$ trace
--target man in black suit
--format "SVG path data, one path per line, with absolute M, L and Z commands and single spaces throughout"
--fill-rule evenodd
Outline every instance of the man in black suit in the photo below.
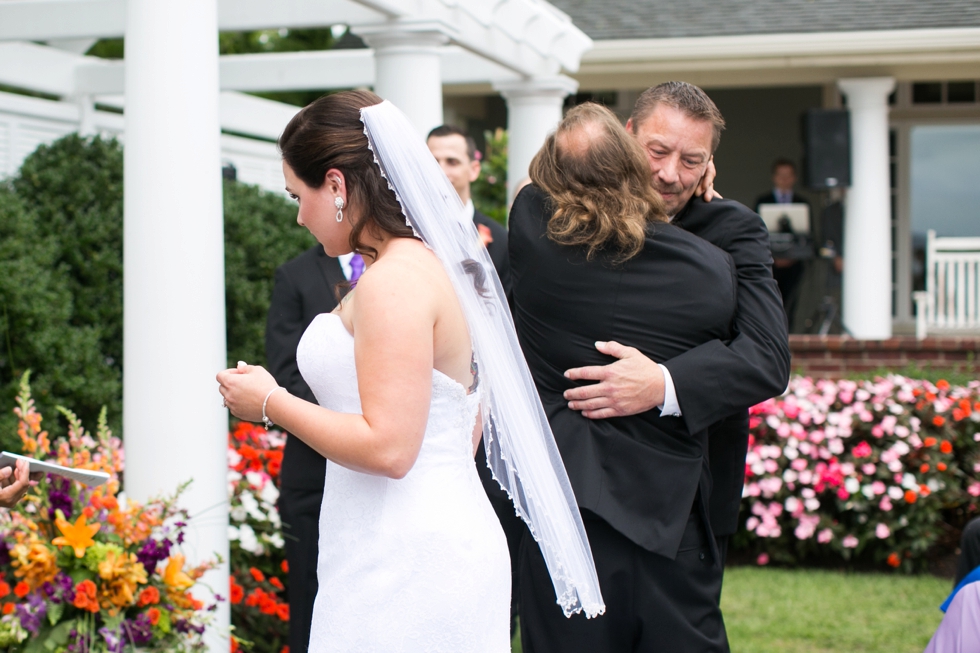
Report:
M 664 198 L 673 223 L 731 254 L 738 274 L 738 309 L 735 321 L 735 335 L 730 341 L 715 339 L 670 359 L 651 359 L 634 349 L 612 342 L 596 344 L 600 352 L 620 359 L 609 365 L 568 370 L 570 379 L 599 381 L 565 392 L 570 407 L 592 420 L 634 415 L 653 410 L 680 417 L 692 434 L 708 428 L 708 455 L 713 487 L 709 505 L 710 524 L 723 562 L 730 536 L 737 530 L 748 438 L 748 407 L 784 392 L 789 378 L 790 358 L 786 325 L 779 290 L 772 276 L 768 231 L 758 215 L 736 201 L 715 199 L 709 202 L 694 195 L 720 139 L 724 121 L 716 106 L 700 88 L 681 82 L 668 82 L 642 93 L 626 126 L 649 156 L 653 185 Z
M 707 428 L 690 431 L 684 420 L 649 409 L 624 418 L 590 420 L 570 408 L 562 393 L 579 384 L 566 377 L 563 370 L 583 364 L 601 365 L 610 359 L 595 348 L 597 337 L 613 337 L 649 360 L 671 360 L 704 343 L 730 340 L 736 308 L 736 272 L 730 256 L 704 240 L 668 223 L 655 207 L 638 212 L 637 206 L 657 207 L 642 153 L 609 110 L 589 104 L 572 109 L 531 164 L 533 183 L 517 196 L 509 219 L 515 326 L 582 514 L 606 608 L 605 615 L 589 620 L 579 614 L 567 620 L 555 600 L 554 589 L 538 545 L 526 535 L 519 555 L 522 647 L 526 653 L 650 651 L 726 651 L 727 641 L 718 600 L 722 569 L 707 520 L 711 483 L 707 457 Z M 634 242 L 627 232 L 641 239 L 633 256 L 621 257 L 614 242 Z M 572 225 L 599 225 L 562 241 Z M 603 233 L 615 233 L 591 251 L 587 248 Z
M 307 653 L 314 601 L 317 591 L 317 561 L 320 507 L 322 500 L 326 462 L 323 457 L 301 440 L 288 435 L 281 469 L 278 507 L 281 519 L 288 565 L 290 617 L 289 646 L 292 653 Z M 306 328 L 318 314 L 331 312 L 337 304 L 338 292 L 353 273 L 348 267 L 351 255 L 344 257 L 346 266 L 339 259 L 327 256 L 321 245 L 317 245 L 277 268 L 266 328 L 266 354 L 269 370 L 278 383 L 294 395 L 315 403 L 315 397 L 303 379 L 296 362 L 296 348 Z
M 788 159 L 780 158 L 772 164 L 772 179 L 773 189 L 757 199 L 755 207 L 757 212 L 761 204 L 808 204 L 806 198 L 795 192 L 797 177 L 796 165 Z M 779 286 L 789 323 L 792 325 L 797 302 L 798 290 L 805 271 L 804 261 L 784 258 L 776 258 L 773 264 L 773 276 Z

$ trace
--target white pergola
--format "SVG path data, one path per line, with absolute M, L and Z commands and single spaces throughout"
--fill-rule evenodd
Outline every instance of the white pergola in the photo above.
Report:
M 575 72 L 591 41 L 562 13 L 542 0 L 87 0 L 0 0 L 0 83 L 59 96 L 74 107 L 55 108 L 87 134 L 103 128 L 120 132 L 125 141 L 124 238 L 124 434 L 127 451 L 126 493 L 137 500 L 173 490 L 180 481 L 195 480 L 184 500 L 193 517 L 186 546 L 192 559 L 209 558 L 217 552 L 227 560 L 226 413 L 213 378 L 226 362 L 220 165 L 224 130 L 270 139 L 276 137 L 296 109 L 245 95 L 240 92 L 368 86 L 403 109 L 422 133 L 442 122 L 443 83 L 491 83 L 508 101 L 510 137 L 509 181 L 512 185 L 524 177 L 531 158 L 561 116 L 562 101 L 578 84 L 562 72 Z M 218 56 L 217 31 L 322 27 L 345 24 L 371 47 L 365 50 Z M 95 38 L 126 38 L 126 62 L 107 61 L 81 55 Z M 224 602 L 209 641 L 212 650 L 227 650 L 228 605 Z M 218 593 L 227 594 L 228 569 L 225 565 L 205 579 Z M 100 116 L 95 103 L 124 106 L 124 116 Z

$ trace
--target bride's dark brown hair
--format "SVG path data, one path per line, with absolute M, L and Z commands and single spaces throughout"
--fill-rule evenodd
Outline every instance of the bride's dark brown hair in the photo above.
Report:
M 648 224 L 667 221 L 662 198 L 652 187 L 651 172 L 645 153 L 611 111 L 596 103 L 586 103 L 572 108 L 533 159 L 529 171 L 531 181 L 549 195 L 554 210 L 547 227 L 548 237 L 559 244 L 584 247 L 590 260 L 600 251 L 611 250 L 613 262 L 624 262 L 640 252 L 644 243 Z
M 355 90 L 323 96 L 304 108 L 291 119 L 277 142 L 283 158 L 298 178 L 311 188 L 318 189 L 324 184 L 326 172 L 331 168 L 342 172 L 346 181 L 348 206 L 344 213 L 356 216 L 350 235 L 350 245 L 353 250 L 375 256 L 377 251 L 360 240 L 365 228 L 372 236 L 381 237 L 386 234 L 397 237 L 415 237 L 412 229 L 408 226 L 400 205 L 381 172 L 368 143 L 360 117 L 360 109 L 381 103 L 382 99 L 371 91 Z

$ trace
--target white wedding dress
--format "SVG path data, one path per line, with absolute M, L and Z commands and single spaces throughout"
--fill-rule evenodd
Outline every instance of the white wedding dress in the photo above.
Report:
M 456 653 L 473 652 L 504 653 L 509 651 L 510 567 L 505 537 L 483 489 L 474 464 L 471 437 L 478 407 L 476 397 L 441 372 L 433 370 L 431 403 L 423 443 L 416 462 L 405 478 L 397 480 L 353 471 L 328 461 L 320 519 L 318 582 L 309 647 L 310 653 L 343 652 L 372 653 Z M 297 365 L 321 406 L 344 413 L 361 413 L 352 338 L 338 315 L 323 314 L 315 318 L 302 337 L 297 350 Z

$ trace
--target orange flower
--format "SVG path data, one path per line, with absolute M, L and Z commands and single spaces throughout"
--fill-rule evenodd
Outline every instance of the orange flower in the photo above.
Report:
M 163 575 L 163 579 L 166 585 L 176 590 L 182 591 L 187 589 L 193 585 L 194 581 L 183 570 L 185 558 L 182 554 L 175 554 L 169 559 Z
M 101 528 L 101 524 L 86 525 L 85 516 L 81 515 L 73 525 L 62 518 L 56 518 L 55 524 L 63 536 L 52 539 L 52 544 L 56 546 L 69 546 L 73 548 L 77 558 L 83 557 L 87 548 L 95 544 L 93 537 Z
M 241 603 L 244 597 L 244 588 L 238 584 L 232 579 L 230 586 L 230 599 L 231 603 L 236 605 Z
M 953 451 L 953 447 L 951 443 L 947 440 L 943 440 L 940 444 L 940 451 L 945 454 L 949 454 Z
M 485 225 L 481 224 L 476 224 L 481 241 L 485 248 L 494 241 L 490 228 Z
M 290 618 L 289 605 L 285 603 L 281 603 L 277 607 L 276 613 L 280 620 L 288 622 Z
M 915 503 L 918 497 L 916 493 L 912 490 L 907 490 L 905 493 L 904 498 L 907 503 L 911 504 Z
M 936 384 L 936 386 L 940 391 L 944 391 L 949 390 L 950 386 L 949 382 L 944 379 L 940 379 Z
M 11 602 L 7 602 L 3 604 L 2 613 L 4 615 L 8 615 L 13 612 L 15 608 L 15 604 Z
M 920 494 L 924 497 L 928 496 L 931 492 L 928 487 L 927 485 L 921 484 L 920 483 L 919 490 Z
M 937 415 L 932 420 L 933 425 L 940 427 L 944 425 L 946 421 L 944 417 Z
M 99 611 L 99 605 L 96 599 L 97 588 L 93 581 L 89 580 L 85 580 L 75 585 L 75 598 L 72 604 L 77 608 L 95 613 Z
M 920 473 L 926 473 L 930 470 L 930 466 L 927 464 L 922 464 L 920 467 Z
M 887 564 L 894 568 L 898 568 L 901 562 L 900 558 L 898 554 L 894 552 L 889 554 L 887 560 Z
M 146 613 L 150 621 L 151 625 L 157 625 L 160 619 L 160 610 L 156 608 L 150 608 Z
M 91 506 L 87 506 L 82 510 L 82 514 L 88 519 L 91 519 L 95 513 L 95 509 Z
M 30 588 L 28 584 L 23 581 L 19 581 L 14 588 L 14 594 L 19 598 L 23 598 L 30 592 Z
M 250 567 L 249 571 L 251 575 L 256 582 L 263 582 L 265 579 L 263 572 L 254 567 Z
M 269 580 L 270 584 L 280 591 L 284 590 L 284 586 L 282 582 L 276 577 L 270 577 Z
M 937 470 L 942 472 L 947 470 L 947 466 L 944 462 L 940 462 L 938 463 L 937 464 Z
M 289 646 L 287 645 L 288 646 L 284 646 L 280 653 L 289 653 Z
M 926 437 L 923 442 L 924 447 L 930 447 L 934 446 L 937 442 L 936 438 L 932 437 Z
M 283 572 L 288 574 L 289 572 L 289 568 L 288 561 L 284 559 L 281 563 L 281 568 Z
M 11 593 L 11 589 L 8 583 L 0 581 L 0 598 L 6 597 Z
M 147 605 L 156 604 L 160 602 L 160 595 L 159 590 L 155 587 L 151 586 L 142 590 L 139 595 L 137 604 L 139 607 L 143 607 Z
M 238 641 L 233 635 L 230 639 L 230 653 L 237 653 L 240 649 Z

